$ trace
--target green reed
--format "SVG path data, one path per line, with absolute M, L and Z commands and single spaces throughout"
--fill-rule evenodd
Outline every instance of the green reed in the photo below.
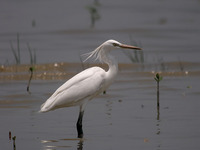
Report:
M 94 28 L 95 26 L 96 21 L 100 19 L 101 18 L 99 13 L 99 9 L 100 3 L 96 0 L 94 0 L 93 4 L 91 5 L 86 6 L 86 8 L 88 11 L 90 15 L 91 24 L 91 28 Z
M 133 63 L 144 63 L 144 54 L 143 50 L 141 51 L 123 51 L 123 52 L 128 59 L 129 57 L 129 60 Z M 135 46 L 142 47 L 141 43 L 139 43 L 133 40 L 131 35 L 129 36 L 130 42 L 130 44 Z
M 15 59 L 17 65 L 21 63 L 20 52 L 20 44 L 19 33 L 17 33 L 17 49 L 14 48 L 12 41 L 10 41 L 10 43 L 11 49 Z

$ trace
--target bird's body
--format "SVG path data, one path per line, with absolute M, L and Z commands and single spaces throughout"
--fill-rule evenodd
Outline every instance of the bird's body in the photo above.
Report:
M 84 110 L 87 103 L 89 101 L 106 90 L 113 81 L 117 74 L 118 70 L 118 64 L 114 57 L 110 55 L 110 51 L 114 48 L 117 47 L 133 49 L 137 49 L 139 50 L 140 48 L 133 46 L 125 45 L 118 42 L 114 40 L 108 40 L 101 45 L 96 49 L 90 53 L 88 58 L 93 57 L 95 57 L 101 61 L 107 64 L 108 64 L 109 68 L 107 71 L 99 67 L 92 67 L 85 70 L 79 73 L 67 81 L 55 91 L 51 97 L 41 106 L 41 108 L 40 112 L 45 112 L 57 109 L 59 108 L 75 106 L 80 106 L 80 110 L 79 117 L 77 123 L 78 137 L 83 137 L 82 124 L 82 119 Z
M 98 67 L 92 67 L 81 72 L 70 79 L 57 89 L 51 97 L 45 102 L 41 108 L 41 112 L 45 112 L 57 109 L 57 108 L 68 107 L 79 105 L 84 105 L 82 104 L 86 102 L 83 100 L 87 100 L 87 101 L 91 100 L 91 99 L 104 91 L 109 84 L 105 84 L 106 78 L 105 80 L 107 74 L 106 73 L 102 68 Z M 87 84 L 91 82 L 93 83 L 91 84 Z

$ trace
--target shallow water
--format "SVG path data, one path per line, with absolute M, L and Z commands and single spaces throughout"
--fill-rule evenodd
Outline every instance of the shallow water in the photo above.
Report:
M 83 149 L 87 150 L 94 149 L 120 149 L 175 149 L 180 150 L 199 149 L 200 133 L 199 127 L 200 123 L 200 101 L 199 80 L 200 76 L 199 29 L 199 8 L 200 2 L 196 0 L 185 0 L 165 1 L 153 0 L 148 2 L 141 0 L 111 1 L 101 1 L 100 12 L 101 18 L 96 24 L 94 29 L 90 29 L 90 18 L 85 6 L 92 4 L 92 1 L 66 1 L 62 0 L 56 1 L 51 0 L 47 1 L 2 1 L 0 7 L 0 65 L 0 118 L 1 122 L 0 135 L 0 148 L 5 149 L 13 149 L 12 140 L 9 140 L 9 130 L 16 139 L 16 149 L 40 149 L 44 150 Z M 41 104 L 65 81 L 83 69 L 93 65 L 87 63 L 81 64 L 79 55 L 92 50 L 106 40 L 112 38 L 128 44 L 130 43 L 130 35 L 135 43 L 143 47 L 145 60 L 144 64 L 131 64 L 129 59 L 120 51 L 115 53 L 120 63 L 119 75 L 105 95 L 100 95 L 88 104 L 83 120 L 84 139 L 77 139 L 76 124 L 79 108 L 75 107 L 58 110 L 42 114 L 38 113 Z M 27 41 L 30 45 L 32 50 L 36 49 L 37 62 L 30 88 L 30 93 L 25 92 L 30 74 L 28 70 L 31 65 L 22 65 L 16 66 L 10 46 L 10 40 L 16 49 L 17 32 L 20 36 L 21 60 L 22 64 L 29 64 L 30 59 L 27 47 Z M 163 79 L 160 84 L 160 115 L 158 116 L 156 105 L 156 83 L 153 78 L 157 71 L 162 72 Z M 36 22 L 33 28 L 33 21 Z
M 166 1 L 152 0 L 147 2 L 144 0 L 133 0 L 118 1 L 114 0 L 106 1 L 99 1 L 100 5 L 98 9 L 101 18 L 97 21 L 94 29 L 90 29 L 90 16 L 85 6 L 94 4 L 91 0 L 81 1 L 66 1 L 62 0 L 56 1 L 52 0 L 46 1 L 8 1 L 2 0 L 0 7 L 1 12 L 0 17 L 1 21 L 0 26 L 0 64 L 13 64 L 15 61 L 11 49 L 10 41 L 12 41 L 14 49 L 17 49 L 17 33 L 19 33 L 21 56 L 21 63 L 29 63 L 30 59 L 27 44 L 28 42 L 32 50 L 36 49 L 37 63 L 68 62 L 80 62 L 79 55 L 91 51 L 107 39 L 115 39 L 127 44 L 132 43 L 136 43 L 143 48 L 146 62 L 153 62 L 186 61 L 199 62 L 199 47 L 200 23 L 199 0 L 182 0 Z M 117 54 L 120 62 L 131 62 L 119 52 Z M 33 21 L 36 24 L 33 26 Z
M 158 116 L 156 105 L 156 83 L 153 78 L 155 73 L 142 71 L 135 71 L 134 65 L 130 69 L 121 70 L 118 77 L 106 94 L 100 96 L 89 103 L 86 109 L 84 117 L 83 126 L 85 137 L 80 140 L 76 138 L 76 129 L 75 125 L 78 115 L 78 107 L 62 109 L 42 114 L 38 113 L 39 107 L 50 95 L 54 90 L 62 84 L 67 77 L 59 78 L 52 80 L 43 78 L 32 81 L 30 86 L 31 94 L 26 93 L 26 87 L 28 80 L 24 79 L 18 80 L 7 80 L 1 81 L 0 94 L 1 94 L 0 107 L 1 129 L 0 127 L 1 137 L 0 135 L 1 146 L 5 149 L 12 149 L 12 142 L 8 138 L 8 132 L 11 131 L 13 136 L 16 135 L 16 145 L 17 149 L 69 149 L 199 149 L 198 142 L 200 139 L 199 125 L 200 127 L 200 112 L 199 107 L 200 103 L 199 99 L 200 95 L 199 88 L 199 73 L 193 74 L 197 71 L 181 72 L 163 72 L 164 79 L 160 84 L 160 115 Z M 48 71 L 53 73 L 57 67 Z M 129 64 L 123 68 L 130 68 Z

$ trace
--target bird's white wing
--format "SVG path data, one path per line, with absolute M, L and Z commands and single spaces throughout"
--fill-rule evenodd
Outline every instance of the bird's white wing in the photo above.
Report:
M 54 92 L 54 93 L 41 107 L 41 112 L 44 112 L 56 109 L 62 107 L 67 107 L 71 106 L 80 105 L 83 100 L 87 98 L 91 98 L 96 96 L 97 95 L 102 92 L 102 90 L 105 80 L 105 71 L 99 67 L 93 67 L 83 71 L 76 75 L 66 82 Z

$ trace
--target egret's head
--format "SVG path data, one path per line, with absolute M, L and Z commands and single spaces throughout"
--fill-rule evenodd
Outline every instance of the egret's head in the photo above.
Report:
M 141 50 L 141 48 L 135 46 L 127 45 L 121 43 L 115 40 L 111 40 L 113 39 L 109 40 L 105 42 L 98 47 L 93 51 L 89 53 L 88 52 L 88 56 L 86 60 L 85 61 L 90 58 L 93 57 L 100 60 L 101 61 L 103 61 L 106 56 L 107 58 L 108 53 L 112 50 L 118 48 L 133 49 L 137 50 Z
M 106 50 L 110 50 L 114 49 L 119 48 L 119 47 L 121 44 L 121 43 L 115 40 L 109 39 L 111 40 L 108 40 L 101 45 L 101 49 L 102 48 Z
M 120 48 L 130 49 L 141 50 L 141 48 L 134 46 L 123 44 L 115 40 L 109 40 L 105 42 L 101 45 L 107 49 L 111 49 Z

